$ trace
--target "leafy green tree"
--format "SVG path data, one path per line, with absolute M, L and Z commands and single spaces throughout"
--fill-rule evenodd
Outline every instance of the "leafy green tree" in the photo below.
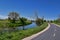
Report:
M 27 21 L 27 18 L 22 17 L 21 19 L 25 21 Z
M 50 20 L 51 24 L 53 21 L 54 20 Z
M 24 26 L 26 25 L 26 21 L 25 23 L 24 19 L 20 18 L 21 23 L 23 26 L 23 30 L 25 29 Z
M 46 22 L 46 20 L 43 21 Z

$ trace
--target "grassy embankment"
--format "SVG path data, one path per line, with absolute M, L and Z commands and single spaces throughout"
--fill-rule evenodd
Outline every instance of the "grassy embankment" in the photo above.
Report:
M 12 32 L 8 33 L 10 32 L 0 33 L 0 40 L 20 40 L 24 38 L 32 35 L 41 31 L 47 27 L 48 25 L 49 24 L 45 23 L 40 26 L 33 28 L 25 30 L 23 30 Z
M 60 25 L 60 22 L 52 22 L 59 25 Z
M 7 28 L 14 27 L 23 26 L 23 25 L 20 21 L 16 21 L 16 23 L 11 23 L 7 20 L 0 20 L 0 28 L 4 28 L 9 27 Z M 25 21 L 25 25 L 28 25 L 32 23 L 31 21 Z

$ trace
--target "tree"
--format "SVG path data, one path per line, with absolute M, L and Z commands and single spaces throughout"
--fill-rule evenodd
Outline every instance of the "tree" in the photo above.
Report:
M 50 20 L 51 24 L 53 21 L 54 20 Z
M 42 18 L 42 25 L 44 22 L 44 15 Z
M 39 27 L 42 23 L 42 19 L 38 18 L 37 20 L 36 18 L 36 23 Z
M 43 21 L 46 22 L 46 20 Z
M 19 19 L 19 14 L 16 12 L 10 12 L 8 16 L 8 20 L 9 18 L 10 22 L 14 23 L 16 22 L 14 21 Z
M 22 17 L 21 19 L 25 21 L 27 21 L 27 18 Z
M 23 31 L 24 29 L 24 25 L 25 27 L 26 23 L 21 17 L 20 19 L 21 23 L 23 26 Z
M 60 16 L 59 14 L 57 21 L 60 23 Z
M 44 15 L 42 19 L 39 18 L 38 15 L 37 11 L 35 11 L 35 15 L 36 19 L 35 21 L 38 26 L 39 26 L 43 23 L 44 17 Z

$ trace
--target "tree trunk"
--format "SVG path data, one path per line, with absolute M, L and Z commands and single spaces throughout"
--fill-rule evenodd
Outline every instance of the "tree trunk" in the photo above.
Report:
M 23 25 L 23 30 L 25 30 L 24 26 Z

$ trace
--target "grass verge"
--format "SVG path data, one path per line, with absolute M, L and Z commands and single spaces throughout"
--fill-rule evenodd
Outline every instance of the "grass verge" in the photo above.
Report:
M 10 32 L 0 33 L 0 40 L 20 40 L 24 38 L 32 35 L 41 31 L 47 27 L 48 25 L 48 23 L 45 23 L 40 26 L 33 28 L 25 30 L 23 30 L 12 32 L 8 33 Z
M 60 25 L 60 23 L 58 22 L 54 22 L 55 24 Z

